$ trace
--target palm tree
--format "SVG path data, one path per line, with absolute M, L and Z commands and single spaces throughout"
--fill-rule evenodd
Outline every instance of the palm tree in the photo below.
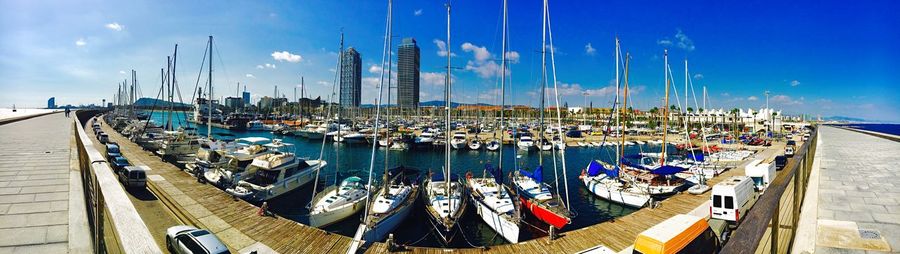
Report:
M 737 108 L 733 108 L 730 112 L 732 115 L 732 131 L 734 131 L 736 133 L 733 135 L 737 136 L 737 126 L 736 122 L 738 115 L 738 113 L 741 111 Z

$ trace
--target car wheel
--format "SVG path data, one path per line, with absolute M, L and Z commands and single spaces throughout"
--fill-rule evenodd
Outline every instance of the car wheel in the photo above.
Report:
M 171 254 L 172 250 L 171 239 L 167 236 L 166 239 L 166 247 L 167 249 Z

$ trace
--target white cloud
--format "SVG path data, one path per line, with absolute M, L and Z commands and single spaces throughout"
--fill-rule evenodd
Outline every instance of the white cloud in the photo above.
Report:
M 696 73 L 693 77 L 695 78 L 693 79 L 702 80 L 704 77 L 704 75 L 699 73 L 697 75 Z
M 82 47 L 86 45 L 87 44 L 85 39 L 83 38 L 78 38 L 80 39 L 76 40 L 75 45 L 79 47 Z
M 592 56 L 596 54 L 596 49 L 591 45 L 593 44 L 589 43 L 585 45 L 585 53 Z
M 415 15 L 413 16 L 418 16 L 422 15 L 423 11 L 422 9 L 418 9 L 416 10 L 415 10 L 413 14 Z
M 797 80 L 792 80 L 790 83 L 791 86 L 794 87 L 800 85 L 800 82 Z
M 754 96 L 750 96 L 746 99 L 749 101 L 757 101 L 758 99 L 758 97 Z
M 667 39 L 662 39 L 657 41 L 657 44 L 664 47 L 669 47 L 673 44 L 671 40 Z
M 257 65 L 256 67 L 257 69 L 261 69 L 266 68 L 262 65 Z
M 465 70 L 470 71 L 477 73 L 480 77 L 485 78 L 490 78 L 499 75 L 500 66 L 492 61 L 481 61 L 483 62 L 475 61 L 471 61 L 471 60 L 466 63 Z
M 105 25 L 105 28 L 115 31 L 122 31 L 124 28 L 125 27 L 116 22 L 114 22 Z
M 335 73 L 338 71 L 334 68 L 329 68 L 329 72 Z
M 426 85 L 438 85 L 442 86 L 445 85 L 445 77 L 446 77 L 444 73 L 436 72 L 421 72 L 420 75 L 420 83 Z
M 446 57 L 448 52 L 446 42 L 443 41 L 439 39 L 434 39 L 433 42 L 438 48 L 437 55 L 442 57 Z M 455 53 L 451 53 L 451 57 L 453 57 L 457 55 Z
M 678 29 L 676 34 L 675 37 L 678 41 L 676 45 L 680 48 L 681 48 L 687 51 L 692 51 L 696 48 L 692 40 L 685 35 L 682 30 Z
M 520 58 L 520 56 L 518 52 L 514 51 L 510 51 L 506 53 L 507 62 L 508 60 L 510 64 L 511 63 L 518 63 Z
M 369 67 L 368 72 L 370 73 L 375 74 L 379 74 L 383 71 L 382 70 L 381 66 L 374 64 L 373 64 Z
M 120 70 L 119 73 L 120 74 L 124 74 L 122 75 L 127 74 L 124 70 Z
M 331 85 L 331 82 L 325 81 L 317 81 L 316 84 L 324 86 L 327 86 Z
M 486 47 L 482 46 L 480 47 L 468 42 L 466 42 L 461 45 L 462 50 L 466 52 L 473 52 L 476 61 L 484 61 L 488 60 L 491 56 L 491 54 L 487 51 Z
M 293 63 L 297 63 L 302 61 L 303 60 L 302 56 L 290 53 L 291 52 L 286 51 L 282 51 L 280 52 L 276 51 L 271 54 L 271 55 L 275 60 L 280 61 L 285 61 Z
M 245 77 L 250 78 L 255 78 L 253 79 L 257 78 L 252 74 L 245 74 Z
M 805 98 L 801 97 L 799 100 L 795 100 L 790 97 L 791 96 L 783 95 L 775 95 L 770 98 L 770 102 L 777 104 L 790 105 L 802 105 Z
M 273 64 L 267 63 L 263 65 L 267 68 L 275 69 L 277 67 Z
M 726 92 L 724 93 L 719 94 L 724 97 L 729 97 L 730 95 L 730 94 Z

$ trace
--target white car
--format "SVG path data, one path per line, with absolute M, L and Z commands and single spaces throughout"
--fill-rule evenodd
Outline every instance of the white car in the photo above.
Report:
M 212 233 L 205 229 L 199 229 L 189 226 L 182 225 L 170 227 L 166 231 L 166 247 L 171 253 L 184 254 L 230 254 L 228 248 Z

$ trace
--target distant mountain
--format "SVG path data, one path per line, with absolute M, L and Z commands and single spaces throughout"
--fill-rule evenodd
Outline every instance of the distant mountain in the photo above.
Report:
M 863 118 L 858 118 L 843 116 L 831 116 L 829 117 L 823 117 L 823 119 L 821 120 L 828 121 L 835 121 L 854 122 L 871 122 L 870 120 L 862 119 Z
M 135 102 L 134 106 L 141 108 L 150 108 L 154 107 L 161 108 L 168 107 L 168 102 L 164 100 L 160 100 L 153 98 L 140 98 Z M 174 102 L 173 105 L 177 108 L 181 108 L 181 109 L 193 107 L 189 104 Z

